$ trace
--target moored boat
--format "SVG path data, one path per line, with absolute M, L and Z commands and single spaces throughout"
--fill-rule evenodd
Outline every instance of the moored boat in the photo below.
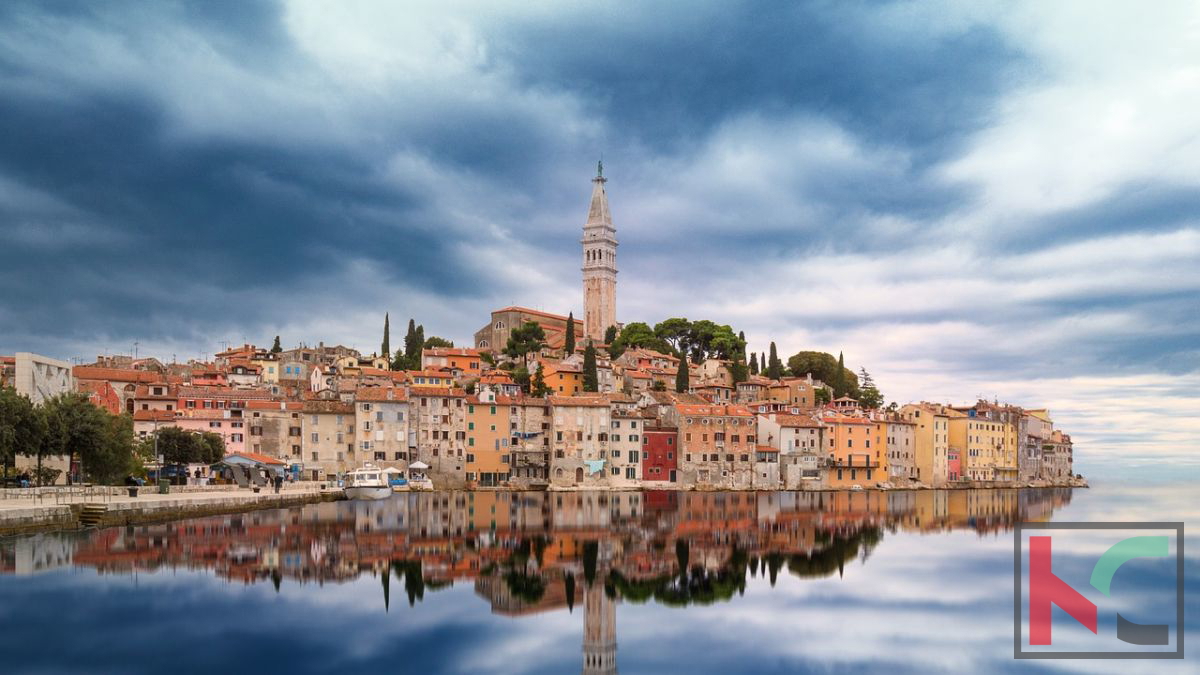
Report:
M 363 467 L 347 473 L 344 491 L 347 499 L 370 500 L 386 499 L 393 493 L 387 475 L 380 468 L 366 463 Z

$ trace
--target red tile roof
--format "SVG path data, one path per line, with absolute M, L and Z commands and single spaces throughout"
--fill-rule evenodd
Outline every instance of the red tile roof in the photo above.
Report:
M 261 464 L 280 465 L 286 465 L 286 462 L 273 457 L 257 453 L 249 452 L 239 452 L 227 455 L 226 459 L 233 457 L 241 457 Z

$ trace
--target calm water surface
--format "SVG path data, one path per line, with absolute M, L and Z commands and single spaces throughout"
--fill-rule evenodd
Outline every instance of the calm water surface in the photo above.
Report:
M 398 495 L 385 502 L 345 502 L 134 527 L 0 539 L 0 651 L 4 672 L 587 672 L 1008 671 L 1022 669 L 1124 672 L 1196 672 L 1194 662 L 1012 661 L 1013 524 L 1023 520 L 1179 520 L 1196 524 L 1197 494 L 1191 486 L 1110 487 L 1086 489 L 831 493 L 431 493 Z M 1194 599 L 1199 545 L 1189 536 L 1185 576 Z M 1187 627 L 1194 630 L 1197 612 L 1189 601 Z

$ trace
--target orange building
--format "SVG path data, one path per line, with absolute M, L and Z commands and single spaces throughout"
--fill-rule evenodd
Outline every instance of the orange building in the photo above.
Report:
M 825 453 L 827 458 L 826 483 L 829 487 L 839 488 L 857 485 L 868 487 L 888 479 L 887 470 L 886 443 L 877 439 L 874 421 L 863 417 L 849 416 L 830 411 L 821 418 L 824 425 Z

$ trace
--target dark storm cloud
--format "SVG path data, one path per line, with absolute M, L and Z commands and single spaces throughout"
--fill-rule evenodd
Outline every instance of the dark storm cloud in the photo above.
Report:
M 516 302 L 579 315 L 577 248 L 595 160 L 603 153 L 621 249 L 621 321 L 705 314 L 745 329 L 755 348 L 777 338 L 783 353 L 847 343 L 867 364 L 898 333 L 945 371 L 1027 375 L 1049 368 L 1063 375 L 1139 368 L 1174 373 L 1196 369 L 1193 272 L 1143 256 L 1129 274 L 1105 288 L 1076 278 L 1113 273 L 1111 260 L 1065 277 L 1058 271 L 1086 251 L 1013 265 L 1023 255 L 1121 234 L 1183 232 L 1200 202 L 1188 181 L 1142 176 L 1081 207 L 989 219 L 989 156 L 967 165 L 973 180 L 947 180 L 946 166 L 977 148 L 979 134 L 1004 123 L 1012 96 L 1053 79 L 1050 69 L 1017 29 L 985 11 L 971 17 L 912 3 L 690 3 L 585 7 L 431 9 L 258 3 L 2 3 L 0 22 L 0 353 L 30 348 L 65 357 L 140 338 L 172 350 L 212 351 L 216 339 L 245 336 L 261 343 L 287 326 L 311 339 L 343 339 L 373 349 L 384 311 L 442 326 L 430 329 L 463 342 L 493 307 Z M 1147 270 L 1185 276 L 1174 287 L 1146 282 Z M 1062 318 L 1076 317 L 1087 327 L 1071 333 Z
M 842 3 L 792 3 L 750 2 L 709 4 L 688 2 L 673 5 L 611 6 L 594 8 L 584 20 L 565 26 L 556 17 L 521 22 L 499 31 L 501 51 L 527 83 L 577 91 L 615 126 L 616 132 L 662 152 L 683 151 L 730 117 L 744 112 L 785 113 L 808 112 L 831 119 L 870 142 L 914 148 L 922 163 L 942 157 L 986 119 L 998 93 L 1029 69 L 1024 57 L 995 30 L 979 26 L 940 37 L 914 27 L 891 25 L 871 16 L 871 8 Z

